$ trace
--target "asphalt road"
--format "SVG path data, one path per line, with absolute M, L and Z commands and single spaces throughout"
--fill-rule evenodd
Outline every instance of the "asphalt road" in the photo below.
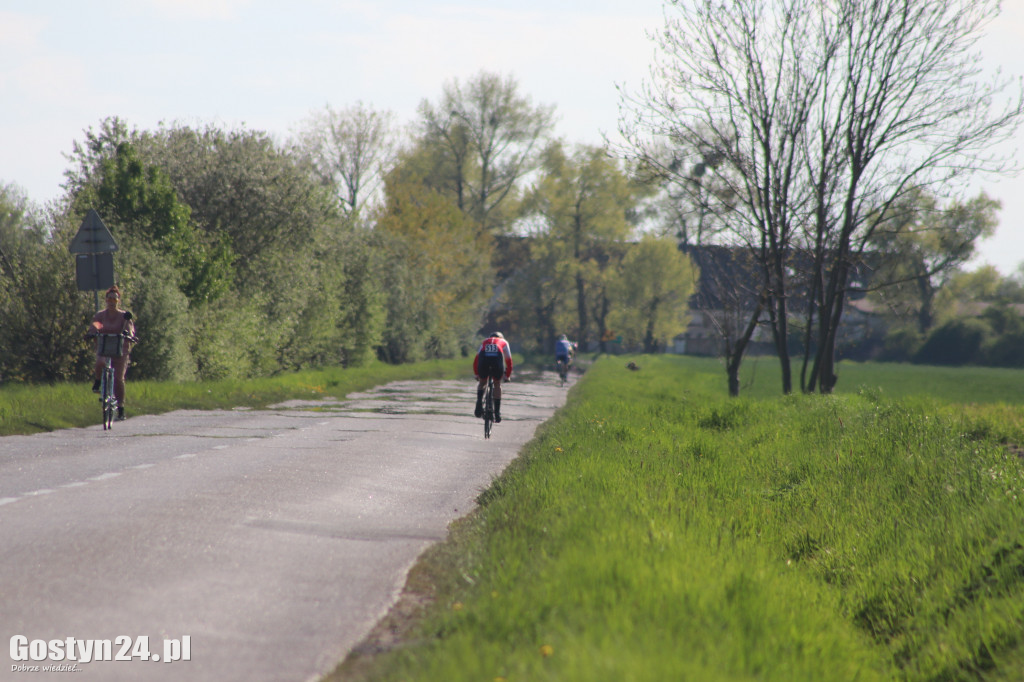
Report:
M 0 438 L 0 643 L 4 644 L 0 680 L 89 680 L 308 681 L 327 673 L 368 633 L 399 595 L 409 568 L 426 547 L 445 538 L 448 524 L 472 509 L 476 496 L 498 475 L 566 397 L 553 374 L 505 385 L 502 422 L 485 441 L 481 421 L 471 417 L 474 382 L 399 382 L 347 400 L 284 404 L 268 410 L 190 411 L 131 418 L 105 433 L 100 426 L 35 435 Z

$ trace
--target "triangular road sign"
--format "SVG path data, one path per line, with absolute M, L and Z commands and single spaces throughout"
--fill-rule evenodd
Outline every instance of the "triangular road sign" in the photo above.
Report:
M 105 253 L 117 251 L 118 247 L 110 232 L 94 209 L 90 208 L 77 233 L 69 245 L 69 251 L 74 254 Z

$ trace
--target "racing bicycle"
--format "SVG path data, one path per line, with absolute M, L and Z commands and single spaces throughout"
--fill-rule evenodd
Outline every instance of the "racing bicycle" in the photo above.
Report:
M 494 419 L 494 409 L 493 392 L 494 378 L 489 376 L 483 399 L 483 405 L 484 435 L 485 439 L 489 439 Z

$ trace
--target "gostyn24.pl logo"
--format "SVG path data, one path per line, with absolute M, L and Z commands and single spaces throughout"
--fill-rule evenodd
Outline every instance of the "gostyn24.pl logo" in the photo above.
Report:
M 10 654 L 12 661 L 19 662 L 12 666 L 12 671 L 44 670 L 47 666 L 36 665 L 46 660 L 51 667 L 54 662 L 61 664 L 62 669 L 69 669 L 80 663 L 84 664 L 96 661 L 148 661 L 168 663 L 191 660 L 191 636 L 184 636 L 178 639 L 163 639 L 159 650 L 151 650 L 149 636 L 119 636 L 112 639 L 79 639 L 72 637 L 51 640 L 31 639 L 20 634 L 10 638 Z

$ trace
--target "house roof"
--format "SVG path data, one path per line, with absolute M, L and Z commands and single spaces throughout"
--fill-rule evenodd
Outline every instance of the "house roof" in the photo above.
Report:
M 698 289 L 693 301 L 696 307 L 710 309 L 752 305 L 763 285 L 764 273 L 757 254 L 751 248 L 714 245 L 680 245 L 680 250 L 691 258 L 700 271 Z M 809 274 L 813 269 L 813 263 L 810 255 L 803 251 L 794 250 L 790 257 L 787 272 L 788 299 L 791 305 L 805 306 L 809 293 Z M 848 301 L 860 300 L 864 298 L 873 276 L 873 268 L 860 261 L 850 269 L 846 294 Z

